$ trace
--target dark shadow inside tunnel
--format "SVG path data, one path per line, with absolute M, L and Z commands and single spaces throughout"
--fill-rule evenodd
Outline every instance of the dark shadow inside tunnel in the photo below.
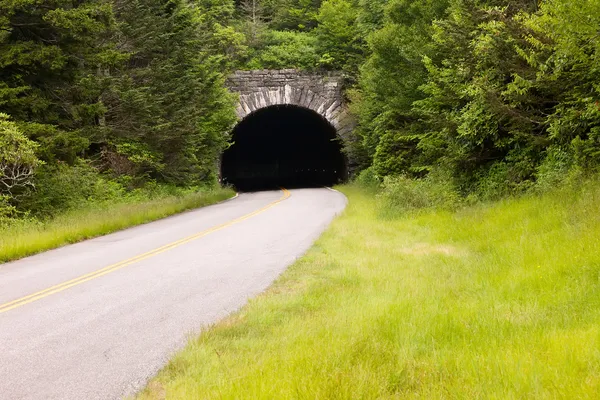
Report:
M 249 115 L 236 126 L 232 135 L 232 145 L 223 154 L 221 168 L 222 183 L 233 185 L 236 189 L 246 191 L 268 189 L 280 186 L 288 188 L 294 187 L 329 186 L 345 180 L 347 173 L 345 156 L 342 151 L 342 145 L 333 126 L 319 114 L 311 110 L 296 106 L 285 105 L 263 108 Z

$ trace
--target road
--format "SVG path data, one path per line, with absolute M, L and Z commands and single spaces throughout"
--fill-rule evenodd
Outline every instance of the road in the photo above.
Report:
M 241 194 L 236 199 L 95 239 L 68 246 L 14 262 L 0 265 L 0 399 L 115 399 L 133 394 L 164 366 L 172 354 L 185 345 L 189 337 L 244 305 L 248 299 L 265 290 L 287 266 L 304 253 L 338 213 L 344 209 L 347 200 L 342 194 L 323 188 L 274 191 Z

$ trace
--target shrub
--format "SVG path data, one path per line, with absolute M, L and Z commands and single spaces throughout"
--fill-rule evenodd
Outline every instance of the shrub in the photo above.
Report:
M 498 200 L 506 197 L 524 194 L 532 188 L 534 184 L 534 178 L 535 168 L 533 160 L 525 158 L 504 162 L 504 161 L 494 163 L 490 168 L 478 174 L 477 181 L 473 195 L 482 200 L 488 201 Z
M 397 214 L 411 212 L 424 209 L 454 209 L 460 205 L 461 199 L 451 179 L 443 174 L 434 172 L 422 179 L 412 179 L 405 176 L 385 177 L 383 183 L 383 190 L 380 196 L 383 201 L 384 208 L 384 212 L 390 214 Z
M 7 195 L 0 195 L 0 226 L 5 225 L 17 216 L 17 211 L 15 207 L 11 204 Z
M 110 180 L 101 174 L 87 162 L 80 160 L 73 166 L 59 164 L 40 168 L 36 183 L 36 190 L 20 202 L 19 207 L 39 216 L 52 216 L 62 211 L 79 208 L 90 202 L 95 203 L 111 200 L 122 200 L 126 193 L 124 187 L 120 183 Z
M 559 148 L 551 148 L 546 152 L 546 156 L 541 164 L 537 167 L 536 176 L 536 183 L 534 189 L 537 192 L 543 193 L 554 189 L 559 186 L 564 185 L 569 178 L 575 171 L 573 155 Z
M 320 56 L 316 51 L 317 40 L 315 36 L 308 33 L 301 32 L 281 31 L 270 31 L 266 38 L 264 47 L 256 51 L 256 52 L 248 62 L 246 68 L 251 69 L 274 69 L 297 68 L 310 70 L 317 68 L 319 64 Z
M 9 120 L 9 115 L 0 112 L 0 194 L 1 198 L 0 209 L 5 209 L 2 203 L 6 203 L 10 200 L 14 200 L 20 195 L 24 193 L 28 188 L 33 187 L 33 177 L 35 170 L 41 163 L 36 154 L 37 144 L 29 139 L 20 131 L 15 123 Z M 0 210 L 0 217 L 3 212 Z
M 355 180 L 355 183 L 365 188 L 370 189 L 376 189 L 381 187 L 382 182 L 379 176 L 375 172 L 374 167 L 370 167 L 365 169 L 359 173 Z

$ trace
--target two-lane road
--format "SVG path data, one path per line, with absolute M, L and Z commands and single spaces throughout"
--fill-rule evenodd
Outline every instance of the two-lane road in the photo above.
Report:
M 170 355 L 185 344 L 188 337 L 240 307 L 250 298 L 267 288 L 283 270 L 304 253 L 346 203 L 344 195 L 327 189 L 299 189 L 242 194 L 233 200 L 6 264 L 0 265 L 0 399 L 114 399 L 135 393 L 166 363 Z

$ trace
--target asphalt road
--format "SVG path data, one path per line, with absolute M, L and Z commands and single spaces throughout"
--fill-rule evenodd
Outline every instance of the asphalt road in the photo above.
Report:
M 0 265 L 0 399 L 114 399 L 134 394 L 163 366 L 174 352 L 184 346 L 190 336 L 244 305 L 249 298 L 265 290 L 284 269 L 305 252 L 336 215 L 344 209 L 347 200 L 342 194 L 326 189 L 299 189 L 242 194 L 233 200 L 6 264 Z

